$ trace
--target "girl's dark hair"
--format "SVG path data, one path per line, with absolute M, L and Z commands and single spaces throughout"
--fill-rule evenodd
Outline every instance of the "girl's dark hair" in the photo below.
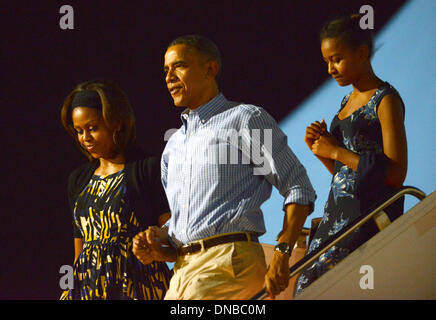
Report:
M 320 42 L 327 38 L 339 38 L 347 44 L 353 48 L 357 48 L 361 45 L 366 45 L 369 50 L 369 57 L 372 57 L 373 51 L 373 35 L 371 29 L 362 29 L 360 26 L 360 20 L 362 16 L 359 14 L 351 14 L 353 15 L 344 16 L 337 19 L 332 20 L 326 23 L 320 32 Z
M 98 80 L 96 81 L 89 81 L 81 83 L 67 96 L 62 106 L 61 113 L 61 122 L 66 131 L 70 134 L 79 150 L 91 161 L 95 160 L 91 155 L 79 142 L 76 131 L 73 125 L 71 116 L 72 112 L 71 104 L 76 94 L 81 91 L 86 90 L 92 90 L 97 92 L 100 97 L 101 103 L 101 113 L 104 120 L 109 128 L 113 128 L 117 125 L 121 125 L 119 130 L 114 129 L 113 138 L 117 153 L 122 152 L 135 145 L 136 135 L 136 127 L 134 114 L 128 99 L 126 95 L 115 82 L 104 80 Z

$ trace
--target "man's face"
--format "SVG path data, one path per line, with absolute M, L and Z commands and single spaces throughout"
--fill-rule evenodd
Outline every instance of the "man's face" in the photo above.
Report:
M 208 74 L 208 64 L 205 58 L 194 49 L 182 44 L 172 46 L 166 51 L 164 59 L 164 70 L 167 87 L 173 99 L 175 106 L 186 107 L 192 109 L 196 109 L 207 101 L 206 97 L 209 87 L 212 83 Z

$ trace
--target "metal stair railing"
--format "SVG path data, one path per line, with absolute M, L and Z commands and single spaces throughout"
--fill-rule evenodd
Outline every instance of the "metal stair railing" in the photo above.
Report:
M 422 191 L 415 187 L 409 186 L 404 186 L 397 190 L 396 193 L 391 196 L 368 214 L 359 216 L 346 227 L 335 235 L 325 243 L 326 244 L 313 252 L 307 255 L 290 267 L 290 274 L 289 278 L 293 277 L 318 258 L 330 248 L 349 235 L 365 223 L 372 218 L 376 221 L 376 223 L 380 230 L 384 229 L 391 222 L 383 210 L 401 197 L 407 194 L 412 195 L 419 199 L 421 202 L 427 195 Z M 266 289 L 264 288 L 251 298 L 251 300 L 262 300 L 267 297 Z

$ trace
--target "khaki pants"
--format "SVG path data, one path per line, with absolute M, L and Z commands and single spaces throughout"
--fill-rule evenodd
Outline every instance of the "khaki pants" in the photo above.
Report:
M 166 294 L 165 300 L 244 300 L 249 299 L 261 290 L 264 286 L 264 280 L 266 272 L 266 266 L 264 253 L 260 244 L 255 242 L 247 241 L 240 241 L 218 245 L 192 254 L 179 256 L 174 267 L 174 274 L 171 280 L 169 289 Z

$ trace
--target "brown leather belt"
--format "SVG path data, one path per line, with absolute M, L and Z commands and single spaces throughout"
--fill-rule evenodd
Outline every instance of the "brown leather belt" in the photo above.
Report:
M 254 235 L 250 234 L 250 238 L 249 239 L 246 233 L 240 233 L 236 234 L 232 234 L 213 238 L 205 240 L 203 240 L 203 245 L 205 249 L 221 244 L 232 242 L 241 241 L 248 241 L 259 242 L 258 237 Z M 179 247 L 177 250 L 177 255 L 182 256 L 188 254 L 192 254 L 198 252 L 203 248 L 199 242 L 195 242 Z

